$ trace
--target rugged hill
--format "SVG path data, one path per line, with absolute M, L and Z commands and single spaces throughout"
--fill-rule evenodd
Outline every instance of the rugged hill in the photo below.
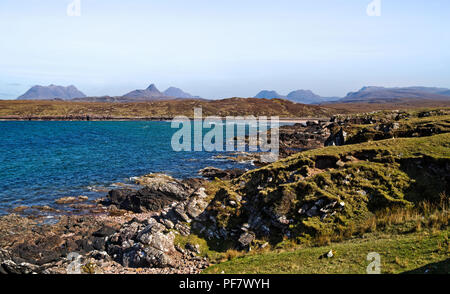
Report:
M 57 98 L 61 99 L 65 99 L 82 98 L 87 96 L 80 91 L 73 85 L 66 87 L 54 85 L 45 86 L 35 85 L 25 93 L 17 98 L 19 100 L 38 100 L 53 99 Z

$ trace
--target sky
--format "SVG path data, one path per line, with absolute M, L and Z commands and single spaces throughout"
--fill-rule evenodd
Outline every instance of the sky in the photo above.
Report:
M 309 89 L 322 96 L 343 96 L 364 86 L 429 86 L 450 87 L 450 0 L 381 0 L 380 16 L 369 16 L 366 9 L 373 0 L 225 0 L 80 0 L 80 16 L 68 16 L 67 7 L 76 0 L 0 0 L 0 99 L 14 99 L 34 85 L 74 85 L 88 96 L 119 96 L 135 89 L 144 89 L 153 82 L 161 91 L 170 86 L 176 86 L 194 95 L 212 99 L 232 97 L 253 97 L 261 90 L 275 90 L 282 94 L 299 89 Z

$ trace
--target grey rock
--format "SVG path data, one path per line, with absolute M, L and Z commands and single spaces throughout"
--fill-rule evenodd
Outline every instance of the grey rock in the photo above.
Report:
M 239 237 L 238 241 L 241 247 L 242 246 L 243 248 L 247 248 L 255 238 L 255 236 L 253 232 L 245 232 Z
M 179 223 L 175 225 L 175 229 L 183 236 L 187 236 L 190 235 L 191 231 L 189 227 L 188 226 L 181 223 Z
M 146 254 L 146 260 L 151 267 L 163 268 L 168 267 L 175 267 L 176 264 L 174 260 L 167 254 L 160 250 L 150 247 L 143 249 Z
M 319 210 L 317 206 L 313 206 L 312 208 L 308 210 L 306 214 L 308 217 L 312 217 L 320 215 L 319 214 Z
M 189 243 L 187 243 L 185 247 L 186 247 L 186 249 L 198 254 L 200 254 L 200 248 L 199 244 L 194 244 L 196 245 Z

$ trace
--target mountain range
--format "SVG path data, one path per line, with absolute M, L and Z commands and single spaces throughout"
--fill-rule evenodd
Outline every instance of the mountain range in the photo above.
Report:
M 435 100 L 446 101 L 450 100 L 450 89 L 446 88 L 428 87 L 395 87 L 391 88 L 371 86 L 366 86 L 357 91 L 348 93 L 345 97 L 323 97 L 316 94 L 309 90 L 298 90 L 290 92 L 288 95 L 284 96 L 275 91 L 264 90 L 258 93 L 254 98 L 267 99 L 285 99 L 295 103 L 310 104 L 343 103 L 386 103 L 399 102 L 407 100 Z M 163 92 L 159 91 L 155 84 L 151 84 L 149 87 L 132 91 L 122 96 L 112 97 L 107 96 L 99 97 L 87 97 L 73 85 L 66 87 L 54 85 L 44 86 L 34 86 L 25 93 L 17 98 L 19 100 L 35 100 L 56 99 L 82 101 L 109 102 L 124 102 L 147 101 L 169 100 L 178 99 L 202 99 L 198 96 L 194 96 L 176 87 L 170 87 Z
M 180 98 L 185 99 L 202 99 L 198 96 L 194 96 L 176 87 L 170 87 L 163 92 L 159 91 L 155 84 L 152 84 L 145 89 L 141 90 L 140 89 L 132 91 L 122 96 L 116 97 L 103 96 L 101 97 L 87 97 L 74 86 L 65 87 L 52 85 L 48 86 L 34 86 L 24 94 L 16 98 L 19 100 L 34 100 L 57 99 L 81 101 L 115 102 L 151 101 L 176 99 Z
M 276 99 L 286 99 L 296 103 L 311 104 L 342 103 L 356 103 L 360 102 L 371 103 L 384 103 L 405 101 L 405 99 L 412 100 L 450 100 L 450 89 L 433 87 L 421 87 L 417 86 L 413 87 L 395 87 L 391 88 L 371 86 L 366 86 L 355 92 L 350 92 L 344 98 L 336 97 L 323 97 L 316 94 L 309 90 L 298 90 L 291 92 L 286 96 L 282 95 L 275 91 L 264 90 L 258 93 L 254 98 Z

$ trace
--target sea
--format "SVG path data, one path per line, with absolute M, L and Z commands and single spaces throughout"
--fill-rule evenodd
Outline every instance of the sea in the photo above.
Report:
M 224 169 L 232 168 L 255 169 L 251 162 L 238 163 L 217 155 L 228 155 L 223 152 L 209 152 L 203 151 L 195 152 L 173 151 L 171 144 L 172 137 L 179 129 L 172 128 L 170 122 L 162 121 L 1 121 L 0 126 L 0 214 L 7 214 L 16 206 L 53 206 L 55 200 L 62 197 L 83 195 L 93 199 L 106 196 L 108 190 L 120 187 L 122 183 L 133 183 L 133 177 L 154 173 L 164 173 L 179 179 L 200 177 L 198 171 L 208 165 Z M 209 132 L 205 128 L 204 133 Z

